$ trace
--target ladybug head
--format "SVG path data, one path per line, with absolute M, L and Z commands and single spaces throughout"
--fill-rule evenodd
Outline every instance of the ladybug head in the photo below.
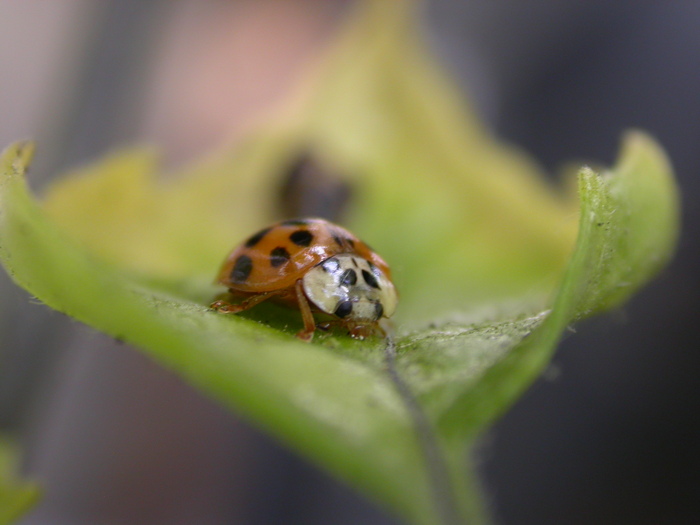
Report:
M 303 278 L 304 291 L 309 300 L 322 311 L 352 323 L 359 322 L 375 322 L 384 317 L 390 317 L 394 312 L 398 301 L 395 287 L 389 278 L 375 265 L 363 258 L 352 254 L 342 254 L 327 259 L 309 270 Z

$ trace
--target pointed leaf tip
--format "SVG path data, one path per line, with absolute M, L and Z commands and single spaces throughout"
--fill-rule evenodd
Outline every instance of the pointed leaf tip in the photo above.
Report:
M 20 174 L 25 173 L 34 156 L 35 146 L 34 141 L 29 140 L 25 140 L 14 143 L 8 147 L 3 155 L 5 158 L 11 157 L 12 159 L 11 163 L 13 170 L 13 174 Z

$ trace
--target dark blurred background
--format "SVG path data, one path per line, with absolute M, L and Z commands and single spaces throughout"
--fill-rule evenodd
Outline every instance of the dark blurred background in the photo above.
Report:
M 553 174 L 569 160 L 613 163 L 622 131 L 633 126 L 647 130 L 668 149 L 684 194 L 684 229 L 677 260 L 622 310 L 582 324 L 564 341 L 549 371 L 487 435 L 478 453 L 487 492 L 500 524 L 688 524 L 700 522 L 700 348 L 698 338 L 698 179 L 700 154 L 700 2 L 579 1 L 553 0 L 511 2 L 433 0 L 425 6 L 425 28 L 437 54 L 496 134 L 530 151 Z M 393 524 L 382 512 L 207 400 L 138 353 L 35 303 L 3 274 L 0 278 L 0 426 L 24 442 L 26 470 L 45 484 L 47 497 L 23 525 L 98 524 Z M 0 3 L 0 144 L 31 135 L 41 142 L 31 181 L 38 188 L 59 170 L 97 156 L 121 144 L 145 140 L 157 143 L 174 166 L 237 136 L 285 94 L 305 65 L 329 40 L 351 2 L 323 0 L 149 0 L 55 0 Z

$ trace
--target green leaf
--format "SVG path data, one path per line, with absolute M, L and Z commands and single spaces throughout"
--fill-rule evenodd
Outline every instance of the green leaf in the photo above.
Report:
M 421 456 L 409 420 L 390 381 L 382 371 L 314 345 L 301 343 L 292 336 L 241 317 L 220 316 L 208 310 L 206 306 L 150 288 L 82 250 L 54 225 L 28 193 L 23 175 L 33 149 L 28 143 L 9 148 L 2 160 L 2 177 L 0 181 L 0 257 L 13 279 L 48 305 L 123 340 L 147 349 L 150 355 L 225 403 L 241 412 L 355 484 L 360 485 L 377 498 L 400 509 L 408 501 L 410 510 L 420 522 L 428 523 L 432 512 Z M 347 341 L 331 341 L 366 353 L 370 349 Z
M 6 439 L 0 439 L 0 525 L 10 525 L 16 522 L 30 510 L 39 500 L 41 493 L 39 486 L 32 482 L 18 479 L 16 472 L 17 454 L 16 448 Z
M 513 148 L 492 141 L 422 51 L 410 2 L 364 2 L 311 73 L 295 101 L 236 148 L 223 151 L 176 174 L 160 176 L 154 154 L 144 149 L 122 152 L 73 173 L 50 188 L 42 207 L 29 195 L 24 175 L 33 147 L 26 143 L 10 147 L 3 156 L 0 177 L 0 260 L 15 281 L 50 306 L 136 346 L 230 408 L 244 415 L 295 449 L 416 524 L 482 523 L 487 520 L 468 458 L 469 446 L 482 430 L 509 407 L 545 367 L 565 327 L 581 317 L 619 305 L 658 271 L 672 255 L 678 231 L 678 200 L 671 170 L 660 147 L 642 133 L 628 133 L 617 166 L 600 176 L 585 168 L 579 174 L 579 211 L 574 200 L 548 186 L 532 161 Z M 317 334 L 313 344 L 303 344 L 292 336 L 300 326 L 299 313 L 263 304 L 244 316 L 220 316 L 205 307 L 217 291 L 210 283 L 222 258 L 235 243 L 275 218 L 275 198 L 288 164 L 309 150 L 326 169 L 351 183 L 355 194 L 347 224 L 391 263 L 401 295 L 395 345 L 376 340 L 357 342 L 337 334 Z
M 485 371 L 479 382 L 469 385 L 456 381 L 454 386 L 431 394 L 440 403 L 438 423 L 443 433 L 459 440 L 477 431 L 507 408 L 545 367 L 562 333 L 569 324 L 587 315 L 619 305 L 665 265 L 673 254 L 679 231 L 679 201 L 671 168 L 662 150 L 646 134 L 628 133 L 616 168 L 599 176 L 587 167 L 579 173 L 579 192 L 581 203 L 578 241 L 550 310 L 523 322 L 533 330 L 517 344 L 513 344 L 513 331 L 522 327 L 507 321 L 504 330 L 493 330 L 493 326 L 485 327 L 495 354 L 500 346 L 503 357 Z M 467 336 L 472 337 L 473 328 L 468 328 Z M 465 340 L 463 347 L 472 345 Z
M 25 143 L 9 149 L 4 155 L 0 194 L 0 257 L 15 280 L 49 305 L 99 329 L 144 348 L 149 354 L 227 405 L 242 412 L 307 455 L 417 523 L 436 523 L 430 486 L 434 483 L 425 467 L 424 452 L 414 433 L 415 419 L 386 372 L 380 341 L 361 343 L 328 336 L 317 344 L 301 344 L 292 336 L 241 317 L 227 317 L 208 312 L 205 305 L 152 288 L 81 249 L 53 224 L 28 193 L 23 176 L 32 148 Z M 562 331 L 574 320 L 594 310 L 616 305 L 649 278 L 670 256 L 677 230 L 676 195 L 670 171 L 661 151 L 643 134 L 630 134 L 617 168 L 602 177 L 584 168 L 579 178 L 582 204 L 579 239 L 551 312 L 518 313 L 495 321 L 454 322 L 399 337 L 396 368 L 434 427 L 442 456 L 454 478 L 465 484 L 462 470 L 466 444 L 516 398 L 544 367 Z M 478 514 L 473 497 L 462 493 L 459 501 L 469 501 L 470 508 L 459 510 L 464 515 Z

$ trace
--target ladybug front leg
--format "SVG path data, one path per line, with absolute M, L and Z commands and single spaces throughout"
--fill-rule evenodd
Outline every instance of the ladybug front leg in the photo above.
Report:
M 297 333 L 297 337 L 305 342 L 309 342 L 312 340 L 316 327 L 313 315 L 309 304 L 302 287 L 302 279 L 296 281 L 295 285 L 295 289 L 299 308 L 301 312 L 305 328 Z
M 264 301 L 281 293 L 280 291 L 271 291 L 269 292 L 263 292 L 252 296 L 237 304 L 234 304 L 221 299 L 211 303 L 210 308 L 220 313 L 229 314 L 235 314 L 249 309 Z

